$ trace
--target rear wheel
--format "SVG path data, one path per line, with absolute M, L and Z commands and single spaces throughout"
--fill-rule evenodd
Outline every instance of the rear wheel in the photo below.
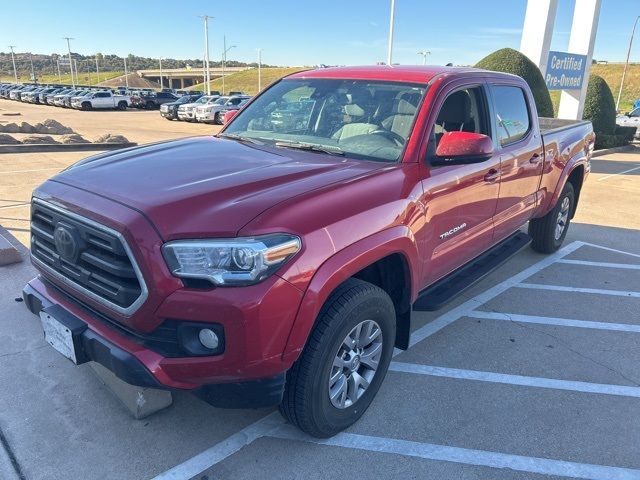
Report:
M 554 208 L 543 217 L 537 219 L 533 219 L 529 222 L 528 233 L 533 238 L 531 246 L 534 250 L 541 253 L 552 253 L 559 249 L 565 239 L 570 223 L 570 218 L 575 207 L 575 196 L 573 185 L 567 182 Z
M 122 101 L 118 103 L 118 109 L 123 110 L 123 111 L 127 109 L 128 106 L 126 101 Z
M 280 406 L 280 411 L 287 420 L 309 434 L 318 437 L 332 436 L 356 422 L 364 413 L 374 398 L 386 374 L 392 355 L 395 339 L 395 310 L 391 299 L 383 290 L 372 284 L 356 279 L 349 279 L 332 294 L 322 308 L 307 344 L 299 359 L 287 373 L 287 380 L 283 401 Z

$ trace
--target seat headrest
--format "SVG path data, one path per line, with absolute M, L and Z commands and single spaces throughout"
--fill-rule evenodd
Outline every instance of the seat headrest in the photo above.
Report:
M 365 112 L 363 108 L 358 105 L 354 103 L 351 103 L 344 106 L 344 113 L 352 117 L 357 117 L 364 116 Z
M 420 98 L 420 94 L 404 93 L 400 97 L 397 101 L 394 109 L 396 114 L 409 115 L 415 114 Z
M 449 96 L 442 107 L 437 119 L 437 123 L 444 122 L 465 123 L 471 120 L 471 101 L 467 92 L 465 91 L 457 91 Z

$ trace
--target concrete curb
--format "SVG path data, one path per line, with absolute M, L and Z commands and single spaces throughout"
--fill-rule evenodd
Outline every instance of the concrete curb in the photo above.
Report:
M 7 145 L 0 145 L 0 154 L 7 153 L 27 153 L 50 152 L 90 151 L 98 151 L 113 150 L 132 147 L 137 145 L 137 143 L 130 143 L 88 143 L 84 144 L 80 143 L 76 144 L 29 144 Z
M 608 149 L 595 150 L 593 153 L 592 158 L 620 152 L 634 151 L 637 147 L 637 145 L 632 143 L 632 144 L 612 148 Z
M 101 365 L 95 362 L 90 362 L 89 365 L 100 381 L 112 392 L 135 419 L 143 419 L 159 411 L 169 407 L 173 402 L 172 393 L 168 391 L 130 385 L 121 380 L 110 371 Z
M 23 260 L 21 255 L 19 251 L 0 233 L 0 266 L 8 265 L 21 262 Z

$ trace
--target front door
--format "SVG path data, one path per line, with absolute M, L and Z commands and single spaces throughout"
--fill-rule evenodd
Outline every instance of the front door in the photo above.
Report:
M 490 159 L 479 163 L 445 166 L 429 166 L 429 176 L 423 180 L 424 204 L 426 208 L 426 237 L 423 245 L 423 257 L 426 263 L 423 275 L 424 286 L 432 283 L 476 257 L 490 246 L 493 238 L 493 216 L 498 198 L 500 161 L 497 155 Z M 430 140 L 436 146 L 443 133 L 451 131 L 464 131 L 490 135 L 490 118 L 485 85 L 459 86 L 449 92 L 441 105 Z M 435 148 L 429 147 L 429 152 L 435 152 Z
M 530 219 L 535 209 L 537 200 L 536 195 L 541 179 L 544 153 L 539 132 L 535 129 L 531 111 L 528 107 L 533 101 L 520 86 L 491 84 L 490 89 L 493 107 L 494 125 L 498 142 L 498 151 L 500 158 L 500 189 L 494 221 L 495 226 L 494 243 L 498 242 L 516 231 Z

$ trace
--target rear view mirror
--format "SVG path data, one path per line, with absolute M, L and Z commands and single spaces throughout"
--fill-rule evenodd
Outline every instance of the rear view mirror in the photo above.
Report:
M 444 133 L 439 141 L 435 156 L 430 163 L 433 165 L 455 165 L 473 163 L 478 163 L 487 160 L 493 156 L 494 152 L 494 148 L 492 139 L 486 135 L 469 132 L 457 131 Z
M 223 124 L 225 125 L 231 121 L 238 112 L 238 110 L 228 110 L 224 115 L 223 120 Z

